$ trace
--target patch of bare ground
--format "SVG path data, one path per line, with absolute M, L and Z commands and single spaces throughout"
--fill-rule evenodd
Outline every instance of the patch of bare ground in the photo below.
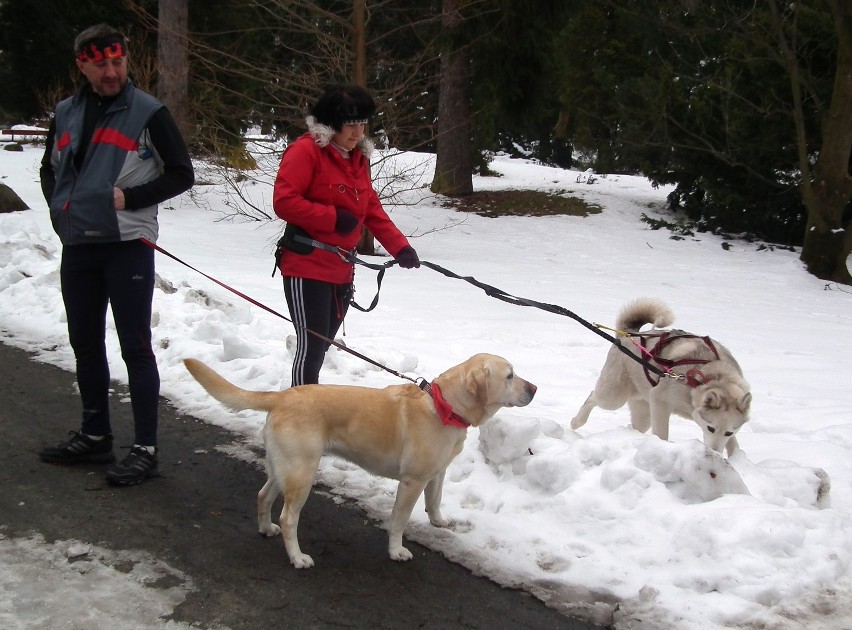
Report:
M 499 191 L 479 191 L 469 195 L 449 199 L 444 203 L 444 207 L 451 207 L 464 212 L 471 212 L 481 216 L 495 218 L 503 216 L 549 216 L 560 215 L 583 216 L 600 213 L 602 208 L 578 198 L 562 194 L 528 190 L 503 190 Z

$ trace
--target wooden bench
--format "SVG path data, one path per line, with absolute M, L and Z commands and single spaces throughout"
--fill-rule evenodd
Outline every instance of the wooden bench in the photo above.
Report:
M 10 136 L 12 142 L 16 142 L 16 136 L 24 140 L 29 139 L 38 138 L 42 139 L 46 137 L 49 132 L 45 129 L 39 129 L 31 128 L 33 129 L 16 128 L 14 129 L 4 129 L 0 130 L 0 139 L 4 139 L 5 136 Z

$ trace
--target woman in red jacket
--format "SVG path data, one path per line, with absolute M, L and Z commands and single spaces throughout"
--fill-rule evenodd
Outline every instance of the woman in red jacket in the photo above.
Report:
M 375 110 L 375 104 L 366 89 L 355 85 L 337 85 L 328 88 L 315 104 L 307 121 L 308 131 L 289 145 L 283 154 L 274 187 L 273 208 L 278 217 L 304 230 L 316 241 L 351 251 L 360 239 L 361 225 L 365 226 L 403 268 L 420 267 L 418 255 L 388 216 L 372 186 L 369 158 L 373 145 L 364 135 L 366 124 Z M 345 317 L 353 290 L 354 264 L 343 260 L 336 252 L 315 248 L 304 254 L 284 248 L 279 264 L 289 311 L 296 328 L 297 346 L 292 369 L 292 386 L 317 382 L 324 356 L 329 343 L 307 331 L 313 331 L 328 339 L 333 339 Z

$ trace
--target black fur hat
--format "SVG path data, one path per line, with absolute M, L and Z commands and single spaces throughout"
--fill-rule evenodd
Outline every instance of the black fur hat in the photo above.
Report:
M 326 125 L 339 132 L 345 124 L 367 123 L 375 111 L 375 103 L 367 90 L 360 86 L 352 84 L 340 84 L 328 87 L 312 108 L 311 113 L 319 123 Z

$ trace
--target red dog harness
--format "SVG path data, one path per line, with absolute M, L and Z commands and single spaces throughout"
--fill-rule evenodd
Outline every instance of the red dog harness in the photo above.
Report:
M 666 331 L 658 334 L 646 335 L 631 335 L 631 342 L 633 337 L 639 337 L 639 343 L 634 342 L 643 354 L 663 367 L 667 373 L 672 372 L 673 368 L 683 365 L 703 365 L 720 358 L 718 352 L 710 338 L 706 336 L 702 337 L 678 331 Z M 676 361 L 659 356 L 663 349 L 670 343 L 679 339 L 702 339 L 705 344 L 715 355 L 715 359 L 703 359 L 687 358 Z M 698 369 L 694 368 L 686 371 L 683 377 L 688 385 L 694 388 L 707 382 L 705 375 Z M 647 348 L 647 340 L 653 337 L 659 337 L 658 342 L 651 352 Z M 659 382 L 653 380 L 646 364 L 643 370 L 650 384 L 655 387 Z

